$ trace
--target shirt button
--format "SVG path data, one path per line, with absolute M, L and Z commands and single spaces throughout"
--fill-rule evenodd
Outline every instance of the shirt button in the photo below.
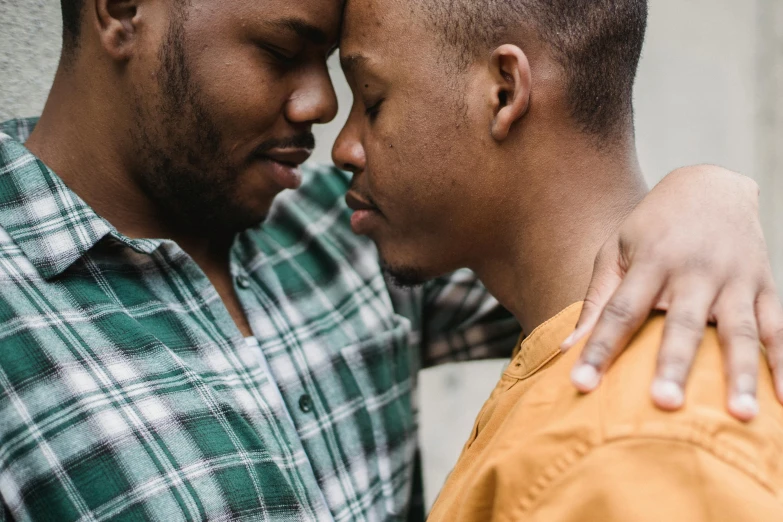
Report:
M 251 284 L 250 280 L 247 276 L 243 275 L 240 275 L 236 277 L 236 282 L 237 286 L 241 289 L 246 289 L 250 288 Z
M 313 409 L 313 403 L 311 397 L 307 394 L 301 396 L 299 400 L 299 404 L 300 410 L 304 413 L 310 413 Z

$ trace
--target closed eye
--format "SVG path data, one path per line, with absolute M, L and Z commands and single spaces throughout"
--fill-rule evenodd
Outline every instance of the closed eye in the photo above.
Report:
M 366 108 L 365 115 L 373 122 L 378 116 L 381 106 L 385 100 L 381 98 L 378 102 L 371 106 Z
M 259 44 L 259 47 L 265 51 L 268 54 L 276 61 L 285 66 L 292 66 L 296 64 L 296 56 L 290 56 L 281 50 L 273 46 L 265 44 Z

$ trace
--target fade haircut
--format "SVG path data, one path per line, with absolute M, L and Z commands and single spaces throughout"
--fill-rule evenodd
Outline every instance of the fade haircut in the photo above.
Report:
M 84 6 L 84 0 L 61 0 L 61 6 L 63 26 L 63 54 L 66 56 L 71 55 L 78 45 L 81 29 L 81 13 Z
M 645 36 L 648 10 L 647 0 L 416 0 L 423 8 L 428 22 L 437 28 L 455 60 L 456 66 L 463 70 L 471 63 L 502 43 L 512 43 L 521 30 L 533 31 L 543 44 L 548 47 L 565 74 L 567 100 L 572 117 L 585 132 L 595 135 L 603 142 L 621 137 L 629 128 L 633 130 L 633 87 Z

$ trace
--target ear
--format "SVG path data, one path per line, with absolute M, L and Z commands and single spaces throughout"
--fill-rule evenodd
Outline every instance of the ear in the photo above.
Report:
M 94 0 L 96 21 L 98 27 L 100 42 L 107 53 L 114 59 L 118 61 L 126 61 L 132 57 L 137 39 L 138 24 L 137 11 L 140 0 Z
M 529 62 L 524 52 L 516 45 L 504 44 L 493 51 L 490 62 L 491 72 L 494 81 L 492 96 L 492 103 L 495 116 L 492 123 L 491 130 L 492 137 L 499 142 L 505 140 L 509 134 L 515 122 L 524 117 L 530 106 L 532 75 Z

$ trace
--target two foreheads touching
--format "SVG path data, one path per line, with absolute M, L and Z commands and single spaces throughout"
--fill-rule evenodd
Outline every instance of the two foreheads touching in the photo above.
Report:
M 647 0 L 396 0 L 409 2 L 440 35 L 455 69 L 464 69 L 478 56 L 497 45 L 533 36 L 541 41 L 560 64 L 564 73 L 568 102 L 574 120 L 585 131 L 605 141 L 611 141 L 632 130 L 633 110 L 632 99 L 634 82 L 646 31 L 648 10 Z M 63 19 L 63 57 L 65 61 L 78 50 L 85 0 L 61 0 Z M 172 0 L 177 15 L 171 23 L 182 23 L 187 5 L 193 0 Z

